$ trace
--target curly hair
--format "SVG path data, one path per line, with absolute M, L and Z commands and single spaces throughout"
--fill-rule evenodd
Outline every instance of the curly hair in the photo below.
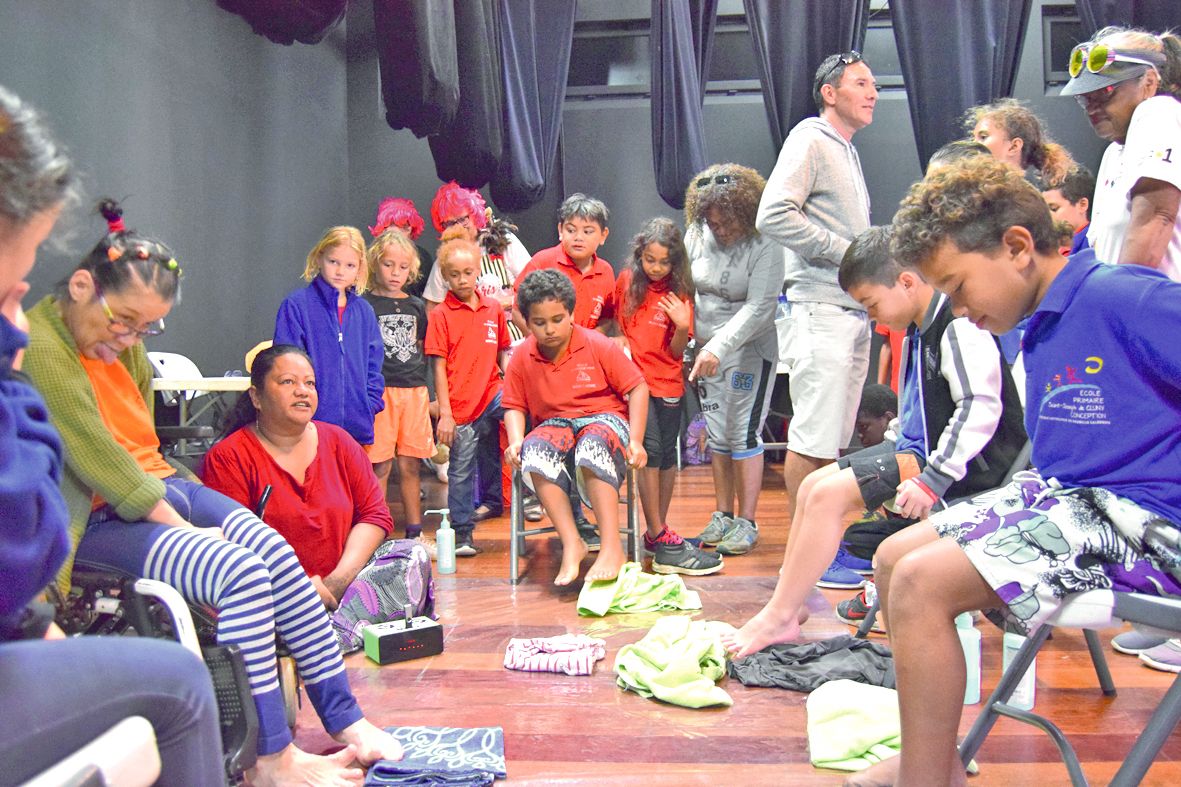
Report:
M 409 255 L 410 263 L 407 283 L 415 282 L 420 278 L 421 270 L 421 263 L 417 249 L 410 238 L 397 229 L 389 228 L 379 235 L 369 247 L 367 251 L 367 262 L 368 268 L 367 289 L 374 290 L 379 282 L 380 271 L 382 258 L 387 250 L 395 247 L 400 249 Z
M 471 255 L 476 265 L 481 266 L 482 254 L 480 247 L 474 242 L 470 240 L 462 227 L 454 226 L 443 232 L 442 241 L 437 251 L 437 263 L 440 267 L 440 273 L 444 273 L 443 268 L 448 265 L 457 253 L 465 252 Z
M 307 255 L 305 268 L 302 277 L 305 281 L 311 282 L 320 274 L 323 256 L 333 248 L 343 245 L 357 253 L 359 259 L 357 277 L 353 289 L 357 295 L 364 293 L 368 283 L 368 269 L 365 244 L 361 232 L 352 226 L 336 226 L 327 230 Z
M 487 222 L 485 201 L 477 190 L 464 188 L 454 181 L 450 181 L 438 189 L 431 203 L 431 212 L 432 224 L 439 233 L 444 233 L 443 220 L 463 214 L 468 216 L 474 228 L 478 230 L 484 228 Z
M 521 314 L 528 319 L 531 306 L 547 300 L 559 301 L 572 315 L 575 304 L 575 292 L 573 283 L 565 274 L 553 269 L 540 269 L 529 273 L 521 283 L 516 296 L 516 305 Z
M 667 280 L 669 291 L 678 296 L 693 298 L 693 287 L 688 268 L 688 256 L 680 229 L 672 220 L 662 217 L 657 217 L 649 220 L 632 240 L 631 253 L 626 268 L 632 274 L 622 309 L 623 315 L 631 317 L 647 295 L 650 282 L 643 269 L 642 262 L 644 251 L 652 242 L 666 247 L 671 268 Z
M 1108 26 L 1097 31 L 1088 42 L 1092 44 L 1102 42 L 1116 48 L 1132 49 L 1156 53 L 1165 57 L 1164 64 L 1155 68 L 1160 76 L 1159 94 L 1167 94 L 1181 102 L 1181 38 L 1175 32 L 1167 31 L 1158 35 L 1141 29 L 1115 26 Z
M 685 205 L 686 226 L 691 226 L 705 219 L 705 214 L 715 208 L 738 219 L 750 237 L 758 233 L 755 227 L 756 217 L 761 196 L 766 184 L 765 180 L 756 170 L 734 163 L 722 163 L 709 166 L 692 178 L 686 192 Z
M 511 243 L 511 233 L 515 233 L 518 229 L 517 225 L 504 218 L 495 216 L 490 208 L 485 209 L 486 224 L 478 235 L 477 241 L 484 250 L 490 255 L 503 255 Z
M 961 252 L 977 252 L 997 248 L 1009 227 L 1021 226 L 1029 231 L 1038 253 L 1051 254 L 1058 248 L 1058 235 L 1053 225 L 1049 210 L 1040 192 L 1016 170 L 991 157 L 974 157 L 949 164 L 912 186 L 893 219 L 892 252 L 900 265 L 916 268 L 929 259 L 946 240 L 951 240 Z
M 1060 180 L 1076 165 L 1071 155 L 1063 146 L 1052 141 L 1045 132 L 1040 118 L 1021 102 L 1011 98 L 1005 98 L 988 104 L 976 106 L 967 110 L 963 118 L 963 126 L 970 135 L 978 123 L 984 119 L 1000 126 L 1010 140 L 1019 139 L 1023 141 L 1020 164 L 1023 168 L 1035 168 L 1041 177 L 1050 183 Z
M 375 218 L 375 224 L 369 227 L 372 237 L 376 238 L 392 227 L 404 227 L 408 232 L 411 240 L 416 240 L 423 234 L 425 227 L 424 220 L 418 212 L 412 200 L 404 198 L 385 197 L 380 203 Z

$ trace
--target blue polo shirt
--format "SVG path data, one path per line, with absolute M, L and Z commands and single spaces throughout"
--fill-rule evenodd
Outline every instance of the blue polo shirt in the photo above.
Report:
M 1032 442 L 1034 465 L 1044 478 L 1057 478 L 1064 486 L 1104 487 L 1175 523 L 1181 523 L 1181 285 L 1152 269 L 1134 265 L 1108 265 L 1097 262 L 1089 248 L 1074 255 L 1051 284 L 1030 319 L 1024 342 L 1026 372 L 1026 428 Z

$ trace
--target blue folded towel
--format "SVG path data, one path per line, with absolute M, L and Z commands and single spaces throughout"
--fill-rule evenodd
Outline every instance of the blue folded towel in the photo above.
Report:
M 436 727 L 392 727 L 386 729 L 404 747 L 405 755 L 401 761 L 382 760 L 372 765 L 365 782 L 366 787 L 384 787 L 388 785 L 466 785 L 484 787 L 507 775 L 504 754 L 503 729 L 499 727 L 469 728 Z

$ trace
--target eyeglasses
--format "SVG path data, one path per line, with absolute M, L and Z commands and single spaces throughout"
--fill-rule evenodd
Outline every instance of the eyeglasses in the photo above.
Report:
M 1116 62 L 1137 64 L 1156 67 L 1157 53 L 1141 50 L 1130 50 L 1119 52 L 1104 44 L 1089 45 L 1085 43 L 1075 46 L 1071 53 L 1068 68 L 1068 72 L 1072 78 L 1079 76 L 1085 67 L 1090 73 L 1100 73 Z
M 445 230 L 453 226 L 460 225 L 467 227 L 471 226 L 471 217 L 467 214 L 454 218 L 442 221 L 441 224 L 444 230 Z
M 101 288 L 95 281 L 95 288 L 97 297 L 109 324 L 109 331 L 118 336 L 128 336 L 134 334 L 139 338 L 149 337 L 161 335 L 165 330 L 164 320 L 159 320 L 153 325 L 141 329 L 131 326 L 116 317 L 106 301 Z
M 695 188 L 707 188 L 711 183 L 719 185 L 723 185 L 736 182 L 736 177 L 729 175 L 716 175 L 711 177 L 703 177 L 698 179 L 694 182 Z
M 824 85 L 836 68 L 841 65 L 847 66 L 864 61 L 861 53 L 855 50 L 851 50 L 837 56 L 837 60 L 816 80 L 816 86 Z
M 1096 90 L 1074 96 L 1077 102 L 1084 110 L 1091 106 L 1102 107 L 1111 101 L 1116 91 L 1131 80 L 1105 86 Z

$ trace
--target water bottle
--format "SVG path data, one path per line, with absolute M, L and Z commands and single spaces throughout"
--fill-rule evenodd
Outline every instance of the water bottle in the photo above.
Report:
M 439 574 L 453 574 L 456 570 L 455 537 L 455 531 L 451 528 L 449 520 L 449 509 L 426 510 L 425 515 L 437 514 L 441 516 L 440 526 L 436 534 L 437 563 L 436 567 Z
M 1036 659 L 1035 657 L 1017 685 L 1006 704 L 1014 708 L 1022 710 L 1030 710 L 1034 707 L 1035 697 Z M 1003 669 L 1007 672 L 1010 664 L 1026 641 L 1026 637 L 1013 632 L 1006 632 L 1003 637 Z
M 784 293 L 781 293 L 778 297 L 776 312 L 775 321 L 779 322 L 790 317 L 791 311 L 791 305 Z
M 981 633 L 973 625 L 972 612 L 966 612 L 959 615 L 955 618 L 956 628 L 964 654 L 966 665 L 966 676 L 964 705 L 976 704 L 980 702 L 981 668 Z

